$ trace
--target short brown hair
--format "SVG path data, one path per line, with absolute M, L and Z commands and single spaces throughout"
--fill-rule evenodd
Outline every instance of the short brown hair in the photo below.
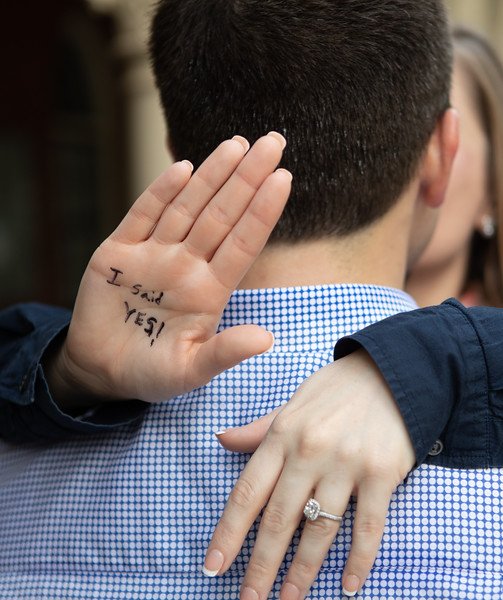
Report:
M 288 242 L 356 231 L 383 215 L 394 203 L 413 176 L 439 116 L 448 107 L 451 69 L 450 37 L 441 0 L 159 0 L 153 21 L 150 44 L 153 67 L 170 133 L 171 146 L 177 158 L 189 158 L 198 165 L 218 142 L 239 132 L 251 141 L 272 129 L 282 132 L 289 141 L 282 165 L 294 173 L 294 187 L 286 208 L 271 238 Z

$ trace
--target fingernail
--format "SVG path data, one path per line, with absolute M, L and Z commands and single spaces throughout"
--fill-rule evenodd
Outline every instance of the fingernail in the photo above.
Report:
M 345 583 L 343 589 L 343 594 L 349 597 L 354 597 L 359 589 L 360 583 L 359 578 L 354 575 L 348 575 L 345 579 Z
M 285 138 L 279 133 L 274 131 L 272 131 L 267 134 L 268 135 L 274 137 L 279 141 L 283 149 L 285 148 L 287 143 Z
M 247 587 L 242 590 L 240 597 L 240 600 L 259 600 L 259 597 L 257 592 L 251 588 Z
M 218 573 L 223 564 L 224 560 L 224 556 L 220 551 L 216 550 L 212 550 L 207 554 L 204 565 L 202 571 L 206 576 L 211 577 L 215 577 Z
M 271 338 L 271 342 L 270 346 L 261 354 L 265 354 L 270 352 L 274 349 L 275 343 L 275 337 L 273 333 L 271 332 L 267 332 L 270 334 Z
M 190 167 L 191 170 L 195 169 L 194 168 L 193 164 L 188 160 L 183 160 L 182 162 L 186 164 Z
M 220 430 L 216 432 L 214 432 L 214 435 L 218 437 L 218 436 L 222 435 L 228 431 L 230 430 L 228 429 L 223 429 L 221 430 Z
M 246 152 L 249 150 L 250 146 L 249 142 L 243 137 L 238 135 L 236 135 L 231 139 L 238 141 L 244 148 Z
M 275 171 L 277 172 L 281 172 L 285 174 L 289 177 L 290 181 L 293 179 L 293 176 L 291 172 L 283 168 L 280 168 Z
M 282 588 L 280 594 L 280 600 L 300 600 L 301 596 L 300 591 L 296 586 L 291 583 L 285 583 Z

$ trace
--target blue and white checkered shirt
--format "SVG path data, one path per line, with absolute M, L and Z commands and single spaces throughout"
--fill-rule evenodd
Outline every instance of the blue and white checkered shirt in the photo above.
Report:
M 235 600 L 257 530 L 252 530 L 240 554 L 226 575 L 211 580 L 201 573 L 205 550 L 229 494 L 249 456 L 227 453 L 212 435 L 219 429 L 245 424 L 287 401 L 305 378 L 330 361 L 336 340 L 380 319 L 416 307 L 405 293 L 387 288 L 357 285 L 327 285 L 314 287 L 236 291 L 224 313 L 221 328 L 250 322 L 263 325 L 276 335 L 274 351 L 248 361 L 214 379 L 210 384 L 183 396 L 152 407 L 141 425 L 123 427 L 115 432 L 51 444 L 16 448 L 3 444 L 0 448 L 0 598 L 7 600 L 29 599 L 144 600 Z M 380 554 L 361 597 L 377 600 L 418 598 L 502 600 L 503 594 L 501 579 L 503 470 L 458 470 L 422 465 L 394 495 Z M 331 600 L 341 597 L 341 575 L 350 545 L 354 506 L 349 506 L 339 533 L 310 594 L 310 599 Z M 294 552 L 289 550 L 275 585 L 276 595 Z

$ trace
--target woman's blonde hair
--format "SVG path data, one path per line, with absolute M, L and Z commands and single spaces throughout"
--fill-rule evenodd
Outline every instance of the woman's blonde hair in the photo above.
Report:
M 478 284 L 482 289 L 484 302 L 489 305 L 503 307 L 503 93 L 503 66 L 492 47 L 481 35 L 467 28 L 457 27 L 453 32 L 455 56 L 460 65 L 468 74 L 474 85 L 474 96 L 477 102 L 480 118 L 488 143 L 488 191 L 494 212 L 496 227 L 496 235 L 488 240 L 478 233 L 474 234 L 468 278 L 467 287 Z

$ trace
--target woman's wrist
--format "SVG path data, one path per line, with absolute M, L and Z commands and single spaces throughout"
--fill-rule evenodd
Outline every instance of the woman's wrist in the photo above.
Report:
M 67 355 L 66 336 L 62 338 L 57 338 L 46 352 L 42 360 L 42 366 L 51 396 L 59 408 L 65 412 L 84 411 L 100 404 L 104 401 L 104 397 L 91 386 L 92 377 L 88 376 L 71 361 Z

